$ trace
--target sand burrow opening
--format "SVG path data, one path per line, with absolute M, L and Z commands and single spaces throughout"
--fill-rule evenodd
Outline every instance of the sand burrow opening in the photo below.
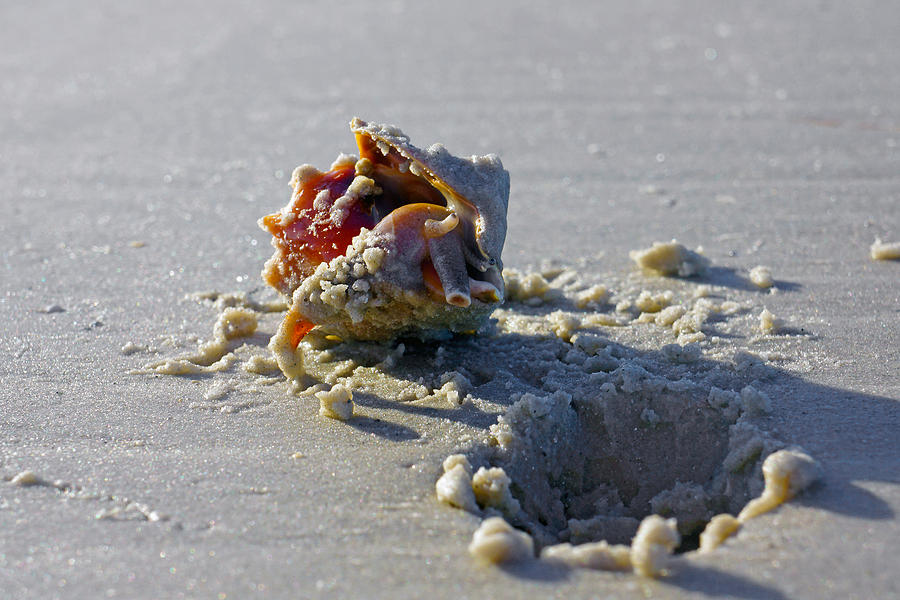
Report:
M 673 381 L 652 375 L 638 366 L 629 365 L 608 374 L 607 380 L 579 393 L 556 392 L 546 396 L 526 394 L 491 428 L 488 444 L 474 452 L 472 464 L 483 469 L 474 479 L 489 482 L 496 489 L 508 486 L 509 493 L 480 494 L 479 503 L 488 513 L 497 511 L 516 526 L 530 533 L 539 546 L 565 542 L 576 544 L 604 540 L 613 543 L 629 543 L 643 517 L 653 514 L 676 518 L 683 541 L 681 551 L 694 548 L 699 533 L 712 516 L 724 512 L 735 514 L 764 488 L 760 466 L 766 456 L 784 445 L 764 433 L 750 421 L 756 391 L 750 386 L 738 391 L 702 386 L 686 380 Z

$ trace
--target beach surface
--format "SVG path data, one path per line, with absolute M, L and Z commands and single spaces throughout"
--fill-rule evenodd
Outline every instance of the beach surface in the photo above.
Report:
M 900 262 L 870 258 L 873 241 L 900 242 L 900 6 L 877 2 L 709 3 L 644 1 L 558 4 L 369 2 L 248 3 L 5 3 L 0 10 L 0 274 L 0 596 L 12 598 L 597 598 L 888 598 L 900 595 L 896 556 L 900 553 Z M 773 405 L 759 425 L 786 444 L 801 446 L 821 463 L 823 479 L 795 500 L 751 521 L 715 552 L 679 554 L 666 577 L 656 579 L 527 561 L 502 567 L 480 565 L 466 551 L 481 517 L 437 502 L 434 490 L 444 457 L 469 446 L 512 402 L 501 386 L 477 381 L 479 402 L 456 405 L 357 394 L 355 417 L 344 422 L 319 416 L 319 403 L 294 395 L 277 375 L 254 379 L 239 369 L 183 376 L 131 373 L 148 363 L 184 354 L 210 338 L 218 313 L 216 294 L 241 293 L 260 301 L 274 298 L 258 275 L 272 248 L 256 221 L 287 204 L 291 171 L 303 162 L 326 168 L 339 153 L 356 150 L 346 123 L 354 116 L 398 125 L 421 147 L 440 141 L 458 155 L 498 153 L 512 180 L 504 265 L 526 271 L 547 261 L 618 293 L 645 288 L 687 294 L 702 284 L 746 309 L 703 353 L 711 362 L 747 349 L 769 357 L 764 388 Z M 628 252 L 672 239 L 701 250 L 713 266 L 700 278 L 670 280 L 639 272 Z M 262 354 L 279 315 L 267 312 L 243 352 Z M 756 337 L 748 332 L 764 307 L 784 321 L 780 330 Z M 634 329 L 634 353 L 660 346 L 664 333 Z M 771 269 L 775 293 L 752 284 L 748 272 L 761 264 Z

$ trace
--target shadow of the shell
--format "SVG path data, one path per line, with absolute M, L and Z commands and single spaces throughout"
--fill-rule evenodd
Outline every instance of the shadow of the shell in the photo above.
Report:
M 591 330 L 613 360 L 597 380 L 607 380 L 620 365 L 634 364 L 673 381 L 686 378 L 737 391 L 752 383 L 766 391 L 772 400 L 772 413 L 753 419 L 762 431 L 774 433 L 785 445 L 801 445 L 824 465 L 824 485 L 817 486 L 801 498 L 806 506 L 866 519 L 889 519 L 895 516 L 894 510 L 877 495 L 852 483 L 859 480 L 900 483 L 900 474 L 889 465 L 900 464 L 900 447 L 891 442 L 895 426 L 900 420 L 900 403 L 895 399 L 816 384 L 786 370 L 761 362 L 739 365 L 733 362 L 703 358 L 685 363 L 674 361 L 661 350 L 642 350 L 614 341 L 600 330 Z M 476 336 L 461 335 L 439 342 L 402 341 L 407 347 L 402 359 L 380 368 L 401 381 L 420 382 L 437 390 L 442 372 L 453 371 L 463 374 L 471 384 L 468 399 L 458 406 L 440 405 L 436 398 L 405 402 L 371 393 L 358 393 L 354 399 L 359 405 L 465 424 L 486 431 L 524 392 L 544 397 L 559 391 L 575 397 L 589 397 L 598 390 L 580 364 L 567 362 L 573 343 L 552 335 L 501 332 L 494 326 Z M 354 426 L 389 439 L 412 439 L 419 434 L 405 425 L 358 421 Z M 390 427 L 409 429 L 400 434 Z M 331 349 L 339 357 L 341 348 Z M 471 446 L 460 450 L 471 453 Z
M 355 390 L 354 402 L 377 413 L 380 419 L 359 415 L 347 425 L 390 441 L 406 442 L 424 437 L 416 428 L 422 417 L 441 423 L 460 423 L 485 433 L 457 447 L 477 467 L 503 466 L 512 480 L 509 489 L 524 511 L 510 517 L 510 523 L 531 533 L 537 547 L 561 541 L 577 542 L 574 530 L 564 530 L 566 519 L 585 524 L 579 540 L 603 539 L 627 518 L 633 521 L 610 543 L 627 543 L 641 516 L 657 510 L 652 499 L 674 498 L 679 480 L 710 490 L 709 514 L 697 522 L 699 528 L 683 534 L 684 543 L 671 564 L 671 575 L 660 581 L 642 580 L 640 585 L 739 598 L 785 598 L 778 584 L 769 585 L 710 565 L 696 551 L 699 532 L 712 513 L 735 512 L 762 489 L 761 462 L 774 448 L 799 445 L 823 465 L 824 477 L 796 500 L 804 509 L 869 520 L 893 520 L 896 511 L 865 482 L 900 483 L 900 447 L 894 442 L 900 410 L 898 399 L 819 384 L 750 352 L 764 348 L 755 334 L 730 327 L 728 318 L 714 313 L 702 326 L 707 336 L 722 339 L 735 352 L 715 354 L 723 348 L 713 344 L 702 354 L 686 355 L 659 342 L 661 336 L 635 328 L 585 327 L 587 314 L 565 298 L 539 306 L 511 302 L 475 335 L 456 335 L 442 341 L 398 340 L 389 344 L 338 344 L 328 349 L 336 361 L 351 359 L 397 380 L 399 388 L 419 386 L 434 392 L 400 401 L 388 391 Z M 738 395 L 748 385 L 763 392 L 771 399 L 771 412 L 761 411 L 750 419 L 754 427 L 776 442 L 738 468 L 740 489 L 722 492 L 713 481 L 722 476 L 735 417 L 691 416 L 709 412 L 707 394 L 715 387 Z M 526 394 L 548 399 L 560 393 L 573 399 L 575 428 L 544 431 L 533 452 L 504 456 L 501 447 L 483 442 L 490 427 Z M 655 399 L 652 391 L 638 396 L 620 393 L 609 407 L 592 416 L 590 406 L 612 383 L 621 390 L 624 379 L 640 373 L 670 382 L 689 382 L 695 391 Z M 548 583 L 583 576 L 568 567 L 537 559 L 500 567 L 509 575 L 525 580 Z M 556 526 L 528 497 L 542 498 L 548 490 L 565 503 L 562 525 Z M 457 405 L 438 391 L 454 374 L 462 376 Z M 716 284 L 751 289 L 734 273 L 715 272 L 710 277 Z M 553 312 L 576 314 L 583 326 L 567 333 Z M 633 398 L 656 408 L 663 422 L 654 426 L 652 414 L 645 424 L 641 406 L 628 406 Z M 817 339 L 805 330 L 785 330 L 779 335 Z M 679 422 L 677 406 L 682 399 L 691 405 Z M 613 511 L 592 513 L 589 509 L 606 501 Z M 563 466 L 560 474 L 553 475 L 553 461 Z M 741 545 L 740 533 L 727 544 Z M 616 573 L 603 573 L 601 577 L 624 577 Z M 613 315 L 607 305 L 601 312 Z M 525 467 L 514 464 L 524 458 Z

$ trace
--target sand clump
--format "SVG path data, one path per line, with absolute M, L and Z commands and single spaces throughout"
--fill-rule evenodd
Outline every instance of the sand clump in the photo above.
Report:
M 575 545 L 564 543 L 544 547 L 540 553 L 541 560 L 564 565 L 573 568 L 581 568 L 610 571 L 632 571 L 631 547 L 623 544 L 610 545 L 605 541 Z
M 468 548 L 470 554 L 475 558 L 484 562 L 495 564 L 525 560 L 533 557 L 534 552 L 532 540 L 528 534 L 514 528 L 500 517 L 491 517 L 483 521 L 475 532 Z
M 461 454 L 456 454 L 448 457 L 443 464 L 444 473 L 436 483 L 435 489 L 438 500 L 455 507 L 475 513 L 479 510 L 472 483 L 472 468 L 467 458 Z
M 763 464 L 762 469 L 765 481 L 765 487 L 762 494 L 748 502 L 736 517 L 726 513 L 717 515 L 709 521 L 699 538 L 701 552 L 708 552 L 716 548 L 739 530 L 743 523 L 775 508 L 794 497 L 821 478 L 822 470 L 817 461 L 800 448 L 790 448 L 777 451 L 769 455 Z
M 870 247 L 870 255 L 873 260 L 900 260 L 900 242 L 892 242 L 894 243 L 884 242 L 877 237 L 875 241 Z
M 229 369 L 238 360 L 233 351 L 242 344 L 242 339 L 254 335 L 258 325 L 258 316 L 255 310 L 244 307 L 228 306 L 223 309 L 214 324 L 212 339 L 200 344 L 196 352 L 147 364 L 142 368 L 131 373 L 152 373 L 168 375 L 184 375 L 221 372 Z M 132 347 L 126 344 L 123 351 Z
M 699 250 L 695 251 L 690 250 L 675 240 L 669 242 L 654 242 L 650 248 L 634 250 L 629 253 L 630 258 L 642 269 L 656 274 L 666 276 L 689 277 L 703 274 L 711 264 L 710 260 L 702 255 Z
M 632 566 L 637 574 L 650 577 L 656 577 L 666 573 L 669 558 L 682 539 L 677 530 L 675 519 L 664 519 L 657 515 L 650 515 L 642 521 L 632 542 L 630 554 Z
M 26 470 L 17 474 L 9 480 L 9 484 L 17 486 L 24 487 L 38 486 L 45 485 L 45 482 L 37 475 L 34 472 Z
M 723 513 L 713 517 L 704 529 L 699 538 L 699 550 L 702 552 L 708 552 L 713 550 L 719 546 L 728 538 L 736 533 L 741 528 L 741 522 L 731 514 Z
M 315 396 L 320 400 L 320 405 L 319 414 L 322 416 L 342 421 L 349 419 L 353 415 L 354 407 L 352 396 L 352 391 L 345 386 L 339 384 L 334 386 L 331 390 L 315 392 Z
M 772 276 L 771 271 L 768 267 L 760 265 L 755 267 L 750 270 L 749 275 L 750 281 L 755 285 L 760 288 L 766 289 L 774 287 L 774 280 Z
M 820 478 L 822 473 L 820 465 L 808 454 L 800 448 L 792 448 L 776 452 L 768 456 L 763 464 L 762 469 L 766 484 L 763 494 L 749 502 L 741 511 L 737 519 L 742 522 L 771 510 L 800 493 Z
M 764 334 L 770 334 L 779 332 L 784 326 L 784 320 L 778 317 L 767 308 L 764 308 L 759 316 L 759 331 Z

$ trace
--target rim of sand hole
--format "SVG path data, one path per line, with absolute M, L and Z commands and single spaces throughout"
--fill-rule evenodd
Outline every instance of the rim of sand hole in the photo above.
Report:
M 486 518 L 470 546 L 470 553 L 491 563 L 535 557 L 575 567 L 633 571 L 652 576 L 667 574 L 669 554 L 697 550 L 709 552 L 739 530 L 741 524 L 789 499 L 821 476 L 818 464 L 800 448 L 790 448 L 752 423 L 762 395 L 750 386 L 736 392 L 653 375 L 627 364 L 597 381 L 594 388 L 575 395 L 560 391 L 543 397 L 526 393 L 491 427 L 489 437 L 463 454 L 452 455 L 444 463 L 445 472 L 436 485 L 438 499 Z M 497 529 L 497 517 L 516 528 Z

